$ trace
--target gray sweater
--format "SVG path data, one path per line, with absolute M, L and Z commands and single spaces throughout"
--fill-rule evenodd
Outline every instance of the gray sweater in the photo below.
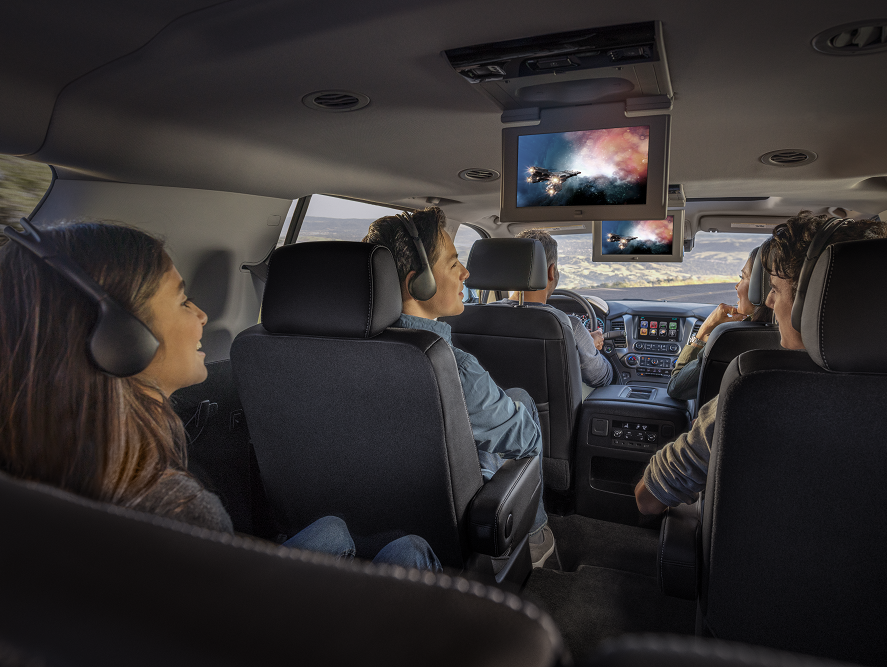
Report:
M 233 533 L 233 527 L 230 517 L 217 496 L 207 490 L 194 478 L 181 472 L 169 473 L 143 498 L 131 509 L 175 520 L 211 530 Z
M 705 487 L 716 420 L 718 399 L 717 397 L 703 405 L 689 432 L 679 436 L 675 442 L 668 444 L 654 455 L 644 472 L 644 484 L 653 496 L 666 505 L 672 507 L 685 503 L 694 503 L 700 493 Z

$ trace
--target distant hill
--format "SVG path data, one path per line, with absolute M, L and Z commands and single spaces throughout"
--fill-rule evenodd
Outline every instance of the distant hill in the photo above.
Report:
M 577 289 L 592 287 L 622 287 L 736 282 L 750 251 L 767 238 L 761 235 L 715 234 L 704 232 L 697 235 L 695 250 L 686 254 L 683 263 L 592 263 L 592 235 L 557 236 L 559 252 L 560 288 Z M 298 241 L 340 240 L 359 241 L 364 237 L 372 219 L 343 219 L 306 216 Z M 470 243 L 458 242 L 457 249 L 463 262 L 467 262 Z M 465 234 L 473 239 L 473 235 Z

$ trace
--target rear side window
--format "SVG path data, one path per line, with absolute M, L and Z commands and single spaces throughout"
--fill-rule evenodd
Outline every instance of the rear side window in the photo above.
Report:
M 0 224 L 13 224 L 30 214 L 48 189 L 52 179 L 51 169 L 46 165 L 10 156 L 0 155 Z
M 305 242 L 334 240 L 349 241 L 361 241 L 366 234 L 371 223 L 380 217 L 401 213 L 400 209 L 391 208 L 322 195 L 312 195 L 296 243 Z

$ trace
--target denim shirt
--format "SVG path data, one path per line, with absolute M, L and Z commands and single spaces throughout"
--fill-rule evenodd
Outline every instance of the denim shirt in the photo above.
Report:
M 526 406 L 511 399 L 496 384 L 474 356 L 452 345 L 450 324 L 439 321 L 402 314 L 395 326 L 403 328 L 428 330 L 440 336 L 450 345 L 455 358 L 475 443 L 478 450 L 500 455 L 504 459 L 517 459 L 541 454 L 543 449 L 541 432 Z M 488 480 L 492 472 L 482 466 L 483 477 Z

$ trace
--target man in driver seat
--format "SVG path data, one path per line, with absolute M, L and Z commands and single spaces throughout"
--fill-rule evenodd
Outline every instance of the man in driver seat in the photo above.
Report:
M 612 379 L 612 367 L 609 362 L 600 352 L 605 338 L 592 321 L 589 329 L 574 315 L 568 315 L 546 303 L 558 285 L 560 275 L 557 266 L 557 241 L 547 232 L 540 229 L 531 229 L 520 232 L 515 238 L 529 238 L 539 241 L 545 249 L 548 285 L 542 290 L 524 291 L 524 303 L 539 307 L 550 308 L 564 325 L 569 325 L 572 330 L 579 357 L 582 381 L 589 389 L 608 385 Z M 509 299 L 503 299 L 497 303 L 518 304 L 519 292 L 512 292 Z M 584 390 L 583 398 L 589 393 Z
M 372 223 L 363 241 L 388 247 L 394 257 L 402 291 L 403 311 L 397 327 L 429 330 L 449 342 L 454 354 L 483 479 L 488 482 L 505 460 L 542 455 L 543 444 L 536 405 L 526 391 L 518 388 L 504 390 L 498 386 L 474 356 L 452 345 L 450 325 L 437 319 L 463 313 L 463 283 L 470 274 L 460 261 L 452 240 L 445 230 L 446 219 L 443 209 L 432 207 L 405 217 L 406 221 L 399 216 L 386 216 Z M 542 567 L 555 548 L 555 541 L 541 497 L 529 536 L 530 551 L 533 567 Z M 418 249 L 407 231 L 409 220 L 414 225 L 436 283 L 436 291 L 428 298 L 420 299 L 413 295 L 414 289 L 412 282 L 423 269 Z

